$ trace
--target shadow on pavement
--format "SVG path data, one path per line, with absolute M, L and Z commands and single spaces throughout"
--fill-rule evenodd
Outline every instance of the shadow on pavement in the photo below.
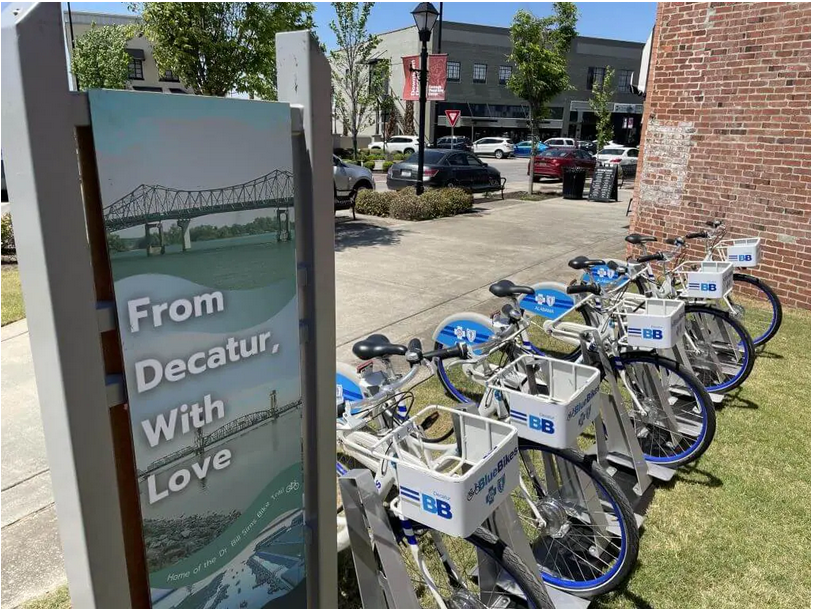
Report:
M 359 219 L 355 221 L 348 217 L 337 217 L 335 224 L 335 251 L 339 252 L 347 249 L 365 246 L 378 245 L 388 246 L 398 244 L 404 231 L 398 228 L 394 228 Z

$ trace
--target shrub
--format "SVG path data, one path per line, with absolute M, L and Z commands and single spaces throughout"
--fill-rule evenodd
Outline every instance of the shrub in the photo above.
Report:
M 393 153 L 392 156 L 392 160 L 395 162 L 399 162 L 404 160 L 405 156 L 401 153 Z
M 1 232 L 0 243 L 2 247 L 2 254 L 16 254 L 16 248 L 13 232 L 12 221 L 10 213 L 7 213 L 1 217 Z
M 355 205 L 356 211 L 362 214 L 383 217 L 389 216 L 390 204 L 395 194 L 394 192 L 377 192 L 373 190 L 361 190 L 358 194 Z
M 389 168 L 393 165 L 393 162 L 391 161 L 384 161 L 383 164 L 382 169 L 384 172 L 388 172 Z
M 363 161 L 363 166 L 371 171 L 372 170 L 373 170 L 375 166 L 375 162 L 371 160 L 368 161 L 364 162 Z
M 367 160 L 373 161 L 374 160 L 382 160 L 384 159 L 384 155 L 382 151 L 373 150 L 375 151 L 371 151 L 367 157 Z
M 389 209 L 389 216 L 398 219 L 403 220 L 418 221 L 432 218 L 432 214 L 431 207 L 424 203 L 415 193 L 415 187 L 407 187 L 397 192 L 392 200 Z

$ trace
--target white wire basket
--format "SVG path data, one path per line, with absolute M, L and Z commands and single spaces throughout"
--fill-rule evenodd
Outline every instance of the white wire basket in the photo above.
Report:
M 494 392 L 496 398 L 507 405 L 511 423 L 518 428 L 520 438 L 558 449 L 573 448 L 580 433 L 590 425 L 599 413 L 598 395 L 600 383 L 600 372 L 593 367 L 551 358 L 529 355 L 524 355 L 510 363 L 487 381 L 487 387 Z M 531 394 L 529 380 L 525 370 L 533 367 L 538 394 Z
M 344 444 L 358 452 L 394 465 L 399 493 L 398 508 L 402 515 L 433 529 L 455 537 L 469 537 L 508 496 L 519 484 L 520 477 L 517 429 L 511 425 L 462 411 L 432 404 L 420 411 L 368 449 L 348 440 Z M 425 444 L 420 440 L 417 425 L 434 411 L 448 414 L 457 434 L 458 444 Z
M 725 248 L 727 261 L 737 267 L 744 267 L 751 268 L 759 265 L 761 253 L 760 246 L 761 238 L 740 238 L 723 241 L 721 245 Z
M 649 298 L 643 302 L 643 307 L 636 311 L 627 313 L 626 317 L 627 325 L 627 344 L 633 347 L 644 349 L 670 349 L 681 339 L 684 332 L 684 302 L 678 300 Z
M 689 271 L 685 273 L 687 277 L 687 285 L 685 295 L 691 298 L 721 299 L 731 291 L 733 286 L 733 275 L 734 269 L 732 264 L 728 262 L 705 261 L 700 263 L 697 270 Z

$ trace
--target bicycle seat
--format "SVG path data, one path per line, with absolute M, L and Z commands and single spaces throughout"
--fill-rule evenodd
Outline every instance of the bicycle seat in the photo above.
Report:
M 391 343 L 387 337 L 381 334 L 372 334 L 367 338 L 354 344 L 352 350 L 355 356 L 362 360 L 366 360 L 381 357 L 397 355 L 403 355 L 408 351 L 406 346 Z
M 642 245 L 648 242 L 653 242 L 657 240 L 654 236 L 638 234 L 639 233 L 634 233 L 625 237 L 626 242 L 635 245 Z
M 511 280 L 501 280 L 491 285 L 489 291 L 494 295 L 501 298 L 516 296 L 521 294 L 532 295 L 535 293 L 532 287 L 524 286 L 515 285 Z
M 585 269 L 592 266 L 601 265 L 606 265 L 606 261 L 599 259 L 590 259 L 585 256 L 577 256 L 568 262 L 568 266 L 573 269 L 578 270 Z

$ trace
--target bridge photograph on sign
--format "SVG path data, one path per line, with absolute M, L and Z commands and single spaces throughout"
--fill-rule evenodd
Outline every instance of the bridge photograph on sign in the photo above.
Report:
M 122 349 L 146 559 L 153 607 L 262 607 L 272 602 L 300 604 L 304 588 L 304 558 L 301 424 L 302 408 L 294 220 L 294 186 L 289 105 L 278 103 L 92 89 L 89 97 L 103 217 L 113 280 Z

